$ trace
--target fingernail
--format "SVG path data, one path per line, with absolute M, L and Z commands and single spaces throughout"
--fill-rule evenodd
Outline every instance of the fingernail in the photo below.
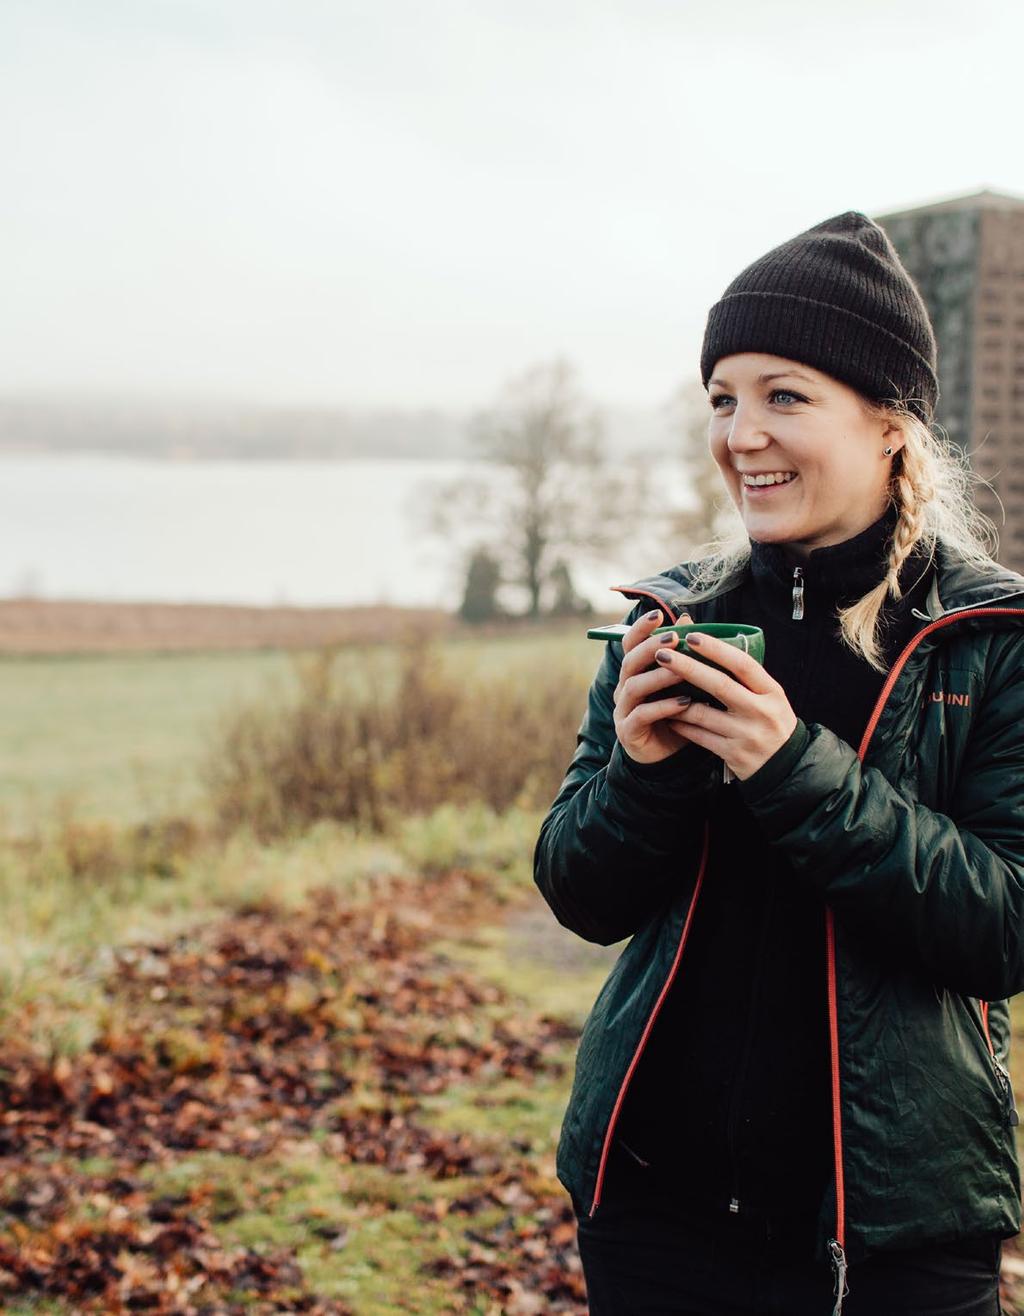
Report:
M 703 636 L 699 633 L 691 633 L 685 637 L 685 641 L 688 647 L 699 647 L 703 640 Z
M 672 654 L 669 650 L 660 649 L 656 653 L 655 660 L 660 663 L 665 663 L 670 661 Z
M 650 621 L 661 618 L 661 614 L 660 610 L 656 609 L 647 613 L 644 618 L 645 621 Z
M 692 698 L 688 696 L 677 697 L 677 703 L 681 706 L 686 707 L 692 703 Z

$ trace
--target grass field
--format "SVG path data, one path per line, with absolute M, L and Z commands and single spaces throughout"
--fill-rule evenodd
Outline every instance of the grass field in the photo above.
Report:
M 288 689 L 304 656 L 303 651 L 219 651 L 202 653 L 0 658 L 0 796 L 8 825 L 19 826 L 44 814 L 62 799 L 73 804 L 76 815 L 130 821 L 199 807 L 202 791 L 196 772 L 203 750 L 220 717 L 238 705 L 270 692 Z M 459 669 L 498 676 L 530 671 L 551 661 L 572 666 L 584 680 L 595 668 L 601 651 L 578 624 L 532 633 L 512 630 L 483 639 L 457 633 L 436 648 L 441 660 Z M 344 648 L 352 663 L 379 674 L 394 668 L 395 650 L 408 641 L 397 625 L 394 645 Z
M 0 1307 L 13 1313 L 93 1311 L 79 1285 L 117 1282 L 135 1294 L 202 1279 L 204 1265 L 231 1267 L 236 1290 L 225 1289 L 214 1267 L 203 1294 L 224 1297 L 224 1310 L 282 1311 L 288 1293 L 315 1292 L 327 1311 L 495 1314 L 501 1284 L 530 1284 L 520 1251 L 524 1238 L 540 1257 L 544 1214 L 557 1213 L 561 1249 L 567 1247 L 566 1199 L 553 1178 L 553 1150 L 573 1049 L 570 1037 L 554 1038 L 521 1075 L 454 1078 L 436 1091 L 407 1096 L 395 1129 L 383 1125 L 374 1144 L 343 1153 L 336 1127 L 373 1127 L 374 1113 L 393 1099 L 369 1071 L 357 1088 L 366 1107 L 313 1111 L 301 1135 L 251 1146 L 252 1129 L 274 1129 L 276 1105 L 257 1118 L 223 1095 L 223 1084 L 265 1067 L 265 1049 L 204 1079 L 204 1065 L 233 1042 L 231 1026 L 208 1030 L 204 987 L 183 1001 L 183 977 L 207 934 L 235 944 L 261 918 L 275 937 L 300 937 L 317 891 L 333 891 L 349 906 L 387 909 L 395 882 L 430 889 L 432 875 L 485 874 L 484 897 L 494 908 L 482 922 L 430 910 L 438 926 L 410 924 L 426 942 L 409 972 L 465 976 L 469 989 L 498 992 L 471 1036 L 474 1046 L 518 1047 L 527 1019 L 581 1020 L 614 953 L 584 946 L 558 927 L 533 893 L 528 861 L 540 817 L 533 811 L 498 816 L 469 806 L 406 819 L 386 838 L 327 823 L 266 846 L 244 833 L 182 857 L 170 872 L 143 875 L 120 867 L 79 879 L 46 867 L 45 851 L 26 869 L 17 845 L 0 852 L 0 891 L 7 926 L 0 947 L 0 1083 L 42 1063 L 31 1092 L 56 1080 L 88 1102 L 118 1074 L 151 1073 L 152 1091 L 138 1097 L 150 1108 L 170 1086 L 193 1090 L 185 1109 L 224 1110 L 224 1147 L 186 1149 L 173 1129 L 159 1158 L 131 1142 L 132 1104 L 103 1118 L 119 1144 L 61 1152 L 56 1132 L 69 1126 L 57 1102 L 52 1150 L 33 1154 L 30 1142 L 9 1158 L 0 1203 L 0 1252 L 9 1228 L 16 1250 L 0 1260 Z M 0 757 L 7 824 L 15 829 L 74 808 L 63 837 L 112 849 L 121 830 L 162 814 L 202 810 L 203 790 L 197 768 L 220 719 L 237 706 L 290 688 L 308 654 L 272 652 L 21 658 L 0 660 Z M 523 680 L 554 662 L 576 672 L 582 687 L 601 653 L 575 626 L 560 632 L 452 638 L 423 658 L 481 678 Z M 312 1019 L 320 981 L 345 984 L 358 965 L 330 942 L 312 965 L 297 957 L 281 1007 Z M 179 953 L 171 997 L 129 998 L 115 959 L 130 947 L 146 961 Z M 404 1159 L 401 1125 L 409 1119 L 452 1161 L 443 1178 Z M 341 653 L 384 684 L 397 669 L 397 642 Z M 205 1231 L 194 1253 L 183 1243 L 169 1260 L 150 1239 L 157 1228 Z M 7 1260 L 47 1270 L 50 1298 L 11 1284 Z M 509 1139 L 525 1194 L 486 1167 L 507 1163 Z M 345 1014 L 325 1035 L 337 1046 L 348 1036 Z M 492 1280 L 469 1280 L 469 1263 L 483 1267 Z M 292 1286 L 265 1288 L 271 1270 Z M 240 1010 L 251 996 L 241 988 L 231 993 Z M 262 1011 L 267 988 L 260 986 L 251 998 Z M 567 1296 L 550 1310 L 579 1310 Z M 456 1173 L 463 1146 L 474 1158 Z M 272 1048 L 291 1073 L 287 1048 Z M 492 1233 L 492 1247 L 473 1240 Z

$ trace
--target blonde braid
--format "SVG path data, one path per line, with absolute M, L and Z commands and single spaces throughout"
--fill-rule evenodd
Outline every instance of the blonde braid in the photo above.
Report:
M 936 489 L 927 454 L 915 425 L 908 425 L 904 431 L 905 443 L 895 461 L 890 488 L 891 501 L 898 509 L 898 519 L 893 533 L 887 572 L 882 582 L 854 604 L 838 611 L 842 636 L 850 647 L 861 654 L 872 667 L 881 672 L 887 670 L 881 656 L 879 629 L 882 611 L 888 598 L 899 601 L 903 596 L 899 580 L 902 567 L 918 543 L 928 539 L 925 510 L 935 497 Z

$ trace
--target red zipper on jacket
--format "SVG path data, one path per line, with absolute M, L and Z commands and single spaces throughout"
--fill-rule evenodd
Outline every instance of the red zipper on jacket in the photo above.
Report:
M 652 1010 L 620 1086 L 607 1128 L 603 1144 L 593 1198 L 589 1211 L 591 1218 L 595 1213 L 600 1201 L 609 1153 L 614 1132 L 628 1088 L 662 1006 L 676 976 L 690 931 L 695 910 L 705 874 L 709 849 L 710 825 L 706 821 L 702 853 L 695 886 L 672 964 L 666 979 Z
M 706 823 L 703 853 L 696 885 L 673 962 L 666 981 L 656 1001 L 622 1082 L 606 1129 L 592 1203 L 588 1215 L 593 1216 L 599 1204 L 612 1137 L 628 1087 L 661 1007 L 677 971 L 688 934 L 697 897 L 703 880 L 708 848 L 709 828 Z M 656 594 L 626 586 L 612 586 L 612 591 L 621 593 L 628 598 L 645 598 L 654 600 L 671 625 L 676 622 L 677 616 L 668 604 Z
M 835 924 L 832 910 L 826 908 L 826 941 L 831 1077 L 833 1108 L 833 1147 L 837 1202 L 836 1215 L 836 1236 L 830 1245 L 838 1275 L 838 1290 L 834 1316 L 840 1312 L 844 1293 L 846 1265 L 845 1256 L 846 1223 L 840 1094 L 840 1059 L 839 1055 Z M 867 725 L 858 750 L 858 757 L 862 763 L 887 701 L 908 659 L 921 641 L 935 631 L 968 617 L 1012 615 L 1022 617 L 1022 610 L 1018 608 L 978 608 L 964 610 L 936 620 L 917 633 L 897 658 L 884 684 Z M 982 1005 L 985 1033 L 988 1038 L 987 1004 Z

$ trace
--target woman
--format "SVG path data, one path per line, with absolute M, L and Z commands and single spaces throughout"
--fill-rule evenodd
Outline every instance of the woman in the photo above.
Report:
M 630 937 L 587 1021 L 559 1148 L 559 1175 L 572 1195 L 592 1316 L 698 1313 L 996 1316 L 1000 1241 L 1020 1228 L 1006 998 L 1024 987 L 1024 579 L 990 560 L 963 466 L 928 428 L 937 394 L 934 338 L 923 303 L 883 231 L 860 213 L 844 213 L 779 246 L 741 273 L 708 315 L 701 365 L 710 405 L 709 445 L 744 525 L 740 542 L 622 590 L 638 602 L 622 644 L 610 643 L 592 687 L 573 762 L 538 837 L 535 878 L 560 922 L 605 945 Z M 659 624 L 688 619 L 753 622 L 766 632 L 765 665 L 707 636 L 681 646 L 651 634 Z M 720 706 L 663 695 L 683 679 L 710 693 Z M 689 645 L 727 670 L 719 673 L 688 655 Z

